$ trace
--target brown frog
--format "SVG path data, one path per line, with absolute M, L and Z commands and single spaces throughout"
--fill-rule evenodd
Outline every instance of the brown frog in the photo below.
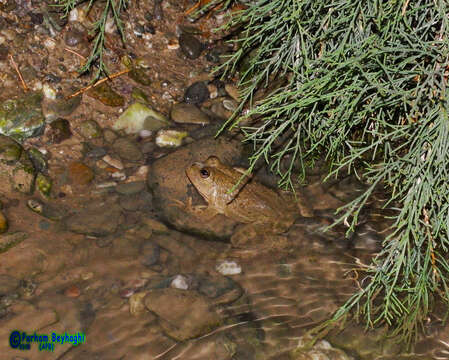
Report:
M 186 174 L 190 181 L 209 205 L 192 207 L 190 198 L 186 208 L 205 219 L 210 218 L 218 214 L 222 214 L 240 223 L 255 225 L 259 232 L 281 233 L 287 231 L 299 215 L 299 210 L 302 216 L 312 216 L 311 210 L 305 205 L 305 201 L 299 200 L 297 204 L 290 199 L 286 199 L 273 190 L 255 181 L 247 175 L 241 180 L 244 173 L 243 169 L 229 167 L 224 164 L 215 156 L 211 156 L 203 163 L 196 162 L 186 169 Z M 241 181 L 234 190 L 230 191 L 240 179 Z

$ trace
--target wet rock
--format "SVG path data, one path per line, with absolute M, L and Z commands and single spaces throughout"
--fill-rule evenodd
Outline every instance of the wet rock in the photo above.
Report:
M 154 3 L 153 13 L 154 15 L 154 19 L 160 21 L 164 18 L 162 6 L 162 0 L 155 0 Z
M 181 123 L 200 124 L 202 125 L 209 124 L 210 121 L 208 116 L 203 112 L 199 108 L 193 104 L 183 103 L 173 104 L 171 111 L 171 115 L 170 113 L 171 118 L 174 122 Z
M 28 149 L 27 154 L 36 171 L 45 172 L 46 172 L 48 167 L 47 160 L 44 154 L 36 148 L 32 147 L 33 148 Z
M 107 150 L 103 147 L 102 147 L 96 146 L 98 147 L 94 147 L 86 153 L 86 157 L 98 159 L 103 157 L 107 154 Z
M 125 102 L 124 97 L 115 92 L 109 85 L 105 82 L 93 88 L 87 92 L 87 95 L 101 102 L 106 105 L 111 106 L 123 106 Z
M 45 203 L 37 199 L 29 199 L 26 204 L 29 209 L 34 212 L 46 218 L 51 220 L 58 221 L 62 219 L 65 215 L 64 211 L 61 210 L 47 203 Z
M 186 33 L 182 33 L 179 37 L 179 43 L 182 53 L 188 58 L 193 60 L 198 58 L 201 54 L 204 48 L 204 46 L 194 35 Z
M 184 131 L 170 130 L 163 129 L 158 132 L 158 133 L 156 137 L 156 144 L 161 147 L 177 147 L 181 146 L 184 138 L 187 137 L 188 133 Z
M 300 337 L 297 348 L 289 352 L 289 359 L 294 360 L 313 360 L 317 359 L 350 360 L 354 360 L 353 357 L 348 355 L 343 351 L 332 346 L 328 341 L 324 340 L 320 340 L 315 343 L 312 347 L 308 346 L 308 341 L 311 340 L 304 337 Z
M 49 129 L 47 133 L 47 135 L 51 143 L 58 144 L 63 141 L 71 137 L 72 134 L 70 128 L 70 124 L 68 120 L 61 118 L 59 118 L 54 121 L 50 123 Z
M 99 124 L 94 120 L 90 119 L 91 120 L 86 120 L 81 123 L 78 130 L 80 135 L 86 139 L 90 140 L 93 139 L 101 138 L 102 136 L 102 130 Z
M 68 176 L 71 182 L 76 185 L 86 185 L 92 181 L 94 177 L 94 173 L 93 173 L 92 169 L 83 163 L 78 161 L 74 161 L 69 164 L 68 169 Z
M 127 134 L 136 133 L 142 130 L 156 131 L 164 127 L 166 127 L 171 124 L 164 116 L 141 103 L 137 102 L 128 107 L 122 115 L 116 121 L 113 126 L 114 131 L 123 129 Z
M 4 135 L 0 135 L 0 162 L 4 162 L 11 163 L 18 161 L 21 156 L 23 149 L 21 145 L 12 139 Z
M 41 105 L 43 96 L 42 93 L 36 92 L 32 92 L 20 98 L 7 100 L 0 104 L 0 134 L 8 135 L 19 138 L 25 138 L 39 135 L 45 127 L 45 120 L 42 111 Z
M 47 100 L 43 106 L 43 111 L 45 118 L 49 121 L 72 114 L 78 107 L 80 105 L 82 98 L 82 94 L 77 96 L 67 99 L 63 97 L 61 98 L 56 97 L 56 99 L 52 100 Z
M 0 253 L 3 253 L 7 251 L 11 248 L 16 246 L 26 239 L 28 236 L 28 234 L 24 232 L 16 232 L 14 233 L 9 233 L 5 235 L 0 236 Z
M 107 128 L 103 130 L 103 134 L 104 140 L 108 143 L 113 143 L 118 137 L 117 133 L 114 131 L 108 128 Z
M 231 84 L 227 83 L 229 84 L 225 84 L 225 89 L 228 95 L 232 97 L 236 102 L 239 102 L 240 100 L 240 92 L 238 88 L 235 85 Z
M 152 164 L 152 168 L 149 172 L 148 182 L 153 194 L 153 204 L 160 213 L 164 221 L 168 222 L 178 229 L 195 233 L 208 237 L 226 239 L 230 237 L 236 224 L 235 222 L 221 215 L 217 215 L 209 221 L 205 222 L 178 206 L 173 206 L 176 199 L 185 203 L 190 196 L 195 204 L 204 204 L 203 199 L 192 186 L 185 174 L 185 169 L 194 162 L 203 161 L 212 155 L 218 156 L 225 163 L 236 164 L 238 160 L 243 157 L 243 147 L 240 141 L 221 137 L 217 139 L 205 138 L 184 146 L 164 157 L 158 159 Z
M 209 90 L 207 86 L 204 82 L 200 81 L 201 82 L 196 82 L 191 85 L 185 90 L 184 97 L 184 101 L 189 104 L 200 104 L 209 99 L 210 95 Z
M 8 229 L 8 222 L 6 216 L 0 210 L 0 234 L 5 233 Z
M 239 274 L 243 271 L 242 270 L 241 266 L 234 261 L 230 261 L 226 260 L 221 262 L 216 266 L 216 270 L 223 275 L 229 276 L 230 275 L 235 275 Z
M 33 165 L 28 157 L 23 155 L 25 153 L 22 153 L 21 159 L 15 164 L 12 170 L 12 174 L 10 180 L 14 189 L 20 192 L 27 194 L 31 194 L 34 190 L 34 182 L 36 175 Z
M 115 189 L 116 192 L 122 195 L 131 195 L 139 193 L 146 189 L 146 183 L 143 181 L 136 181 L 134 182 L 130 182 L 117 185 Z
M 140 161 L 143 157 L 143 155 L 136 143 L 127 138 L 119 138 L 115 140 L 112 146 L 113 149 L 122 159 L 130 161 Z
M 122 219 L 122 213 L 120 207 L 114 204 L 109 204 L 101 205 L 93 204 L 82 210 L 78 213 L 68 217 L 65 221 L 65 224 L 68 230 L 77 233 L 94 236 L 106 236 L 115 232 Z
M 52 182 L 51 178 L 41 173 L 38 173 L 36 177 L 36 187 L 40 193 L 44 198 L 48 198 L 50 195 L 51 190 L 52 186 Z
M 168 335 L 178 341 L 183 341 L 201 336 L 211 331 L 220 325 L 222 319 L 218 313 L 214 310 L 212 302 L 208 298 L 193 291 L 188 291 L 170 288 L 164 289 L 156 289 L 148 292 L 144 300 L 146 308 L 156 314 L 159 318 L 159 323 Z
M 76 285 L 72 285 L 70 286 L 64 290 L 64 295 L 70 298 L 75 298 L 80 296 L 81 295 L 81 291 L 79 287 Z

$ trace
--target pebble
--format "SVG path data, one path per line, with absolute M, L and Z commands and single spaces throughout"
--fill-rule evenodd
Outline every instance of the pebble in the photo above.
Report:
M 179 43 L 182 53 L 188 58 L 193 60 L 198 58 L 201 54 L 204 48 L 204 46 L 196 37 L 191 34 L 186 33 L 182 33 L 179 38 Z
M 114 130 L 124 130 L 128 134 L 132 134 L 137 133 L 143 130 L 156 131 L 171 124 L 162 114 L 155 111 L 149 107 L 139 102 L 136 102 L 128 107 L 121 116 L 117 119 L 113 125 Z
M 226 260 L 222 262 L 218 264 L 217 263 L 216 270 L 223 275 L 235 275 L 239 274 L 243 271 L 242 270 L 241 266 L 234 261 L 232 261 Z
M 124 169 L 124 165 L 123 164 L 119 159 L 111 157 L 110 155 L 106 155 L 101 159 L 109 165 L 119 170 L 123 170 Z
M 92 169 L 83 163 L 78 161 L 74 161 L 69 164 L 68 169 L 68 174 L 69 178 L 74 184 L 79 185 L 86 185 L 92 181 L 94 177 L 94 173 L 93 173 Z
M 142 181 L 137 181 L 135 182 L 130 182 L 117 185 L 115 189 L 116 192 L 122 195 L 131 195 L 139 193 L 144 190 L 145 190 L 146 186 L 146 182 Z
M 188 290 L 189 287 L 188 280 L 185 276 L 181 275 L 176 275 L 171 282 L 170 287 L 183 290 Z
M 183 103 L 173 104 L 170 115 L 173 122 L 182 123 L 199 124 L 204 125 L 210 123 L 209 117 L 203 112 L 194 104 Z
M 86 139 L 91 140 L 89 139 L 94 139 L 102 137 L 102 130 L 99 124 L 94 120 L 90 119 L 91 120 L 86 120 L 81 123 L 78 129 L 80 135 Z
M 156 138 L 156 144 L 161 147 L 178 147 L 182 145 L 182 143 L 183 139 L 189 134 L 186 132 L 174 130 L 160 130 L 157 135 Z
M 8 222 L 4 214 L 0 211 L 0 234 L 6 232 L 8 228 Z
M 143 157 L 143 155 L 136 143 L 127 138 L 117 138 L 112 145 L 113 150 L 123 159 L 130 161 L 140 161 Z
M 231 96 L 235 101 L 239 102 L 240 98 L 240 93 L 238 89 L 235 85 L 231 84 L 225 84 L 225 89 L 229 96 Z
M 106 105 L 111 106 L 122 106 L 126 103 L 124 97 L 115 92 L 107 83 L 103 83 L 99 85 L 86 92 L 87 95 L 91 97 L 96 99 Z
M 51 143 L 57 144 L 71 137 L 72 133 L 71 134 L 70 123 L 67 119 L 59 118 L 50 123 L 50 124 L 48 132 L 48 136 Z
M 185 91 L 184 96 L 184 101 L 189 104 L 200 104 L 209 99 L 210 98 L 210 94 L 209 90 L 207 86 L 203 81 L 199 81 L 194 83 L 188 87 Z
M 125 298 L 129 298 L 135 293 L 135 289 L 131 288 L 124 288 L 126 289 L 122 289 L 119 294 L 120 294 L 120 297 Z
M 71 285 L 71 286 L 67 288 L 64 292 L 64 295 L 70 298 L 75 298 L 79 297 L 81 293 L 80 288 L 76 285 Z

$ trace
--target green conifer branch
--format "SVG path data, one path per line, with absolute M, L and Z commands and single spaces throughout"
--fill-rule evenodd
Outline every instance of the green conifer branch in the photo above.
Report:
M 253 143 L 254 151 L 250 159 L 250 170 L 261 157 L 281 176 L 280 186 L 291 186 L 295 180 L 294 162 L 299 161 L 300 176 L 304 176 L 306 162 L 323 153 L 332 165 L 329 176 L 335 176 L 342 171 L 351 171 L 370 185 L 365 192 L 339 210 L 339 221 L 350 219 L 350 232 L 356 227 L 359 213 L 376 187 L 383 184 L 391 195 L 386 206 L 394 206 L 392 234 L 385 239 L 382 250 L 369 266 L 365 266 L 361 290 L 353 295 L 320 330 L 327 330 L 346 318 L 351 311 L 371 328 L 386 323 L 400 339 L 413 342 L 437 299 L 449 304 L 447 255 L 449 222 L 449 129 L 447 84 L 449 73 L 448 2 L 443 0 L 414 2 L 402 1 L 376 1 L 261 0 L 248 3 L 248 9 L 236 14 L 222 30 L 244 29 L 235 41 L 238 50 L 218 69 L 228 75 L 240 71 L 241 102 L 238 112 L 248 107 L 243 116 L 231 118 L 225 126 L 240 126 L 245 135 L 245 141 Z M 269 96 L 254 102 L 255 93 L 265 88 L 270 90 Z M 289 156 L 290 165 L 284 171 L 281 165 Z M 285 79 L 277 87 L 269 88 L 279 78 Z M 283 137 L 287 138 L 280 147 L 277 142 Z M 239 67 L 249 57 L 246 68 Z

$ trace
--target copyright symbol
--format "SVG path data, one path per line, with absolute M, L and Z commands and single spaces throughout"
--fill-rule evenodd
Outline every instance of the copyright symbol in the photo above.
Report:
M 16 349 L 15 348 L 19 347 L 20 343 L 21 336 L 19 331 L 12 331 L 9 338 L 9 342 L 11 347 L 12 348 Z

